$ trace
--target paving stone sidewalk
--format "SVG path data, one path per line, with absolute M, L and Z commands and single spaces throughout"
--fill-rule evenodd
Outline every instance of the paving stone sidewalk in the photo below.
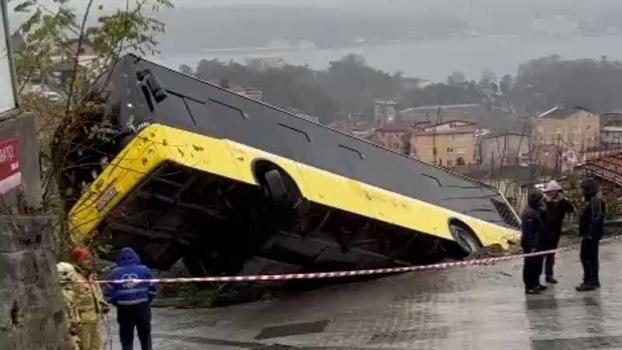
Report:
M 162 350 L 185 349 L 214 349 L 218 350 L 241 349 L 351 349 L 532 349 L 537 350 L 622 349 L 622 241 L 616 241 L 601 247 L 601 268 L 603 287 L 598 292 L 576 293 L 574 289 L 582 274 L 577 251 L 564 252 L 557 258 L 558 284 L 540 295 L 526 297 L 523 293 L 520 260 L 486 267 L 474 267 L 445 271 L 404 274 L 370 281 L 332 286 L 275 300 L 214 309 L 179 310 L 175 309 L 154 309 L 154 349 Z M 119 349 L 115 339 L 113 349 Z

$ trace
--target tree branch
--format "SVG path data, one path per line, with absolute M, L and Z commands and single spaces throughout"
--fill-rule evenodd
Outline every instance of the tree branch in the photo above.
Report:
M 78 40 L 78 45 L 74 56 L 73 69 L 72 76 L 69 88 L 65 110 L 65 116 L 67 117 L 69 114 L 73 97 L 77 75 L 79 63 L 80 52 L 82 48 L 84 39 L 84 32 L 91 8 L 95 0 L 89 0 L 85 13 L 83 17 L 80 30 L 80 34 Z

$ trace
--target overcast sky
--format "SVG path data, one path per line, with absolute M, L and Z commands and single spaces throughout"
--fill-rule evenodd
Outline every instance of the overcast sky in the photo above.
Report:
M 176 0 L 175 2 L 177 6 L 192 7 L 200 7 L 232 5 L 238 4 L 257 5 L 271 5 L 275 4 L 280 5 L 302 5 L 327 6 L 336 6 L 345 4 L 370 3 L 370 2 L 385 3 L 387 0 L 225 0 L 227 1 L 219 0 Z

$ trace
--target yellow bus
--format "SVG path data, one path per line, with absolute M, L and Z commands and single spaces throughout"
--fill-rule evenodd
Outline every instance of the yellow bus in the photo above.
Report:
M 449 256 L 466 256 L 484 246 L 499 244 L 505 247 L 518 236 L 519 219 L 504 197 L 495 189 L 443 168 L 432 166 L 261 102 L 241 96 L 219 87 L 134 56 L 127 56 L 119 63 L 112 80 L 105 118 L 116 126 L 118 133 L 111 147 L 114 158 L 98 171 L 97 176 L 71 210 L 69 217 L 72 237 L 79 244 L 98 242 L 108 244 L 113 252 L 124 246 L 133 246 L 148 265 L 166 270 L 182 258 L 192 274 L 206 275 L 350 269 L 407 265 L 434 262 Z

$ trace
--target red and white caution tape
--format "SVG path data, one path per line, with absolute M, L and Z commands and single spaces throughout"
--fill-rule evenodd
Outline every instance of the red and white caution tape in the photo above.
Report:
M 126 283 L 157 283 L 162 284 L 185 283 L 213 283 L 236 282 L 257 282 L 280 281 L 308 280 L 323 279 L 335 279 L 339 278 L 363 276 L 383 275 L 434 270 L 442 270 L 472 266 L 480 266 L 493 265 L 497 263 L 522 258 L 539 256 L 576 249 L 576 245 L 532 253 L 511 255 L 499 257 L 487 258 L 463 261 L 414 266 L 343 271 L 287 274 L 269 275 L 225 276 L 182 278 L 134 279 L 110 280 L 99 280 L 94 282 L 99 284 Z M 622 234 L 601 240 L 601 244 L 622 238 Z

